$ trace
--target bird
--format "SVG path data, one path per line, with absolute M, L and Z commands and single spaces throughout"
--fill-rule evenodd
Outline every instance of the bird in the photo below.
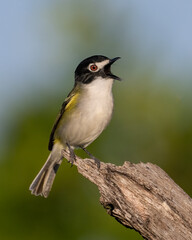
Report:
M 94 141 L 103 131 L 111 120 L 113 111 L 113 100 L 112 87 L 115 80 L 122 80 L 119 77 L 111 73 L 111 65 L 121 57 L 116 57 L 111 59 L 102 55 L 94 55 L 83 60 L 77 67 L 75 71 L 75 82 L 72 91 L 70 92 L 62 105 L 61 109 L 56 119 L 51 132 L 48 147 L 50 153 L 47 160 L 29 187 L 30 193 L 37 196 L 39 195 L 47 198 L 50 192 L 58 169 L 63 159 L 63 151 L 68 151 L 70 155 L 70 159 L 71 165 L 76 160 L 76 156 L 74 152 L 75 148 L 81 148 L 94 160 L 99 170 L 100 167 L 100 161 L 85 148 Z

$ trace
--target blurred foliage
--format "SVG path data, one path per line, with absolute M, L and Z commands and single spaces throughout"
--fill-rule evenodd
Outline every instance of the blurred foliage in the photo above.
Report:
M 73 54 L 80 56 L 89 56 L 96 53 L 106 55 L 110 57 L 122 56 L 122 60 L 113 67 L 115 74 L 123 78 L 123 82 L 115 82 L 114 87 L 115 108 L 112 122 L 99 138 L 89 147 L 90 151 L 101 160 L 121 165 L 127 160 L 133 162 L 153 162 L 164 169 L 188 194 L 192 195 L 191 183 L 192 153 L 192 140 L 191 85 L 181 85 L 156 73 L 154 66 L 147 67 L 142 70 L 137 68 L 137 63 L 133 57 L 133 50 L 129 44 L 124 45 L 118 37 L 118 28 L 108 28 L 116 23 L 108 12 L 96 5 L 85 14 L 85 0 L 81 6 L 80 1 L 75 5 L 71 4 L 67 11 L 64 4 L 58 5 L 50 12 L 50 16 L 55 20 L 55 24 L 64 37 L 67 31 L 73 41 L 70 47 L 75 46 Z M 90 239 L 94 240 L 142 239 L 140 235 L 133 230 L 126 229 L 108 215 L 99 203 L 99 194 L 96 187 L 77 173 L 76 167 L 71 167 L 65 159 L 59 170 L 50 195 L 47 199 L 32 196 L 28 189 L 31 182 L 43 164 L 48 155 L 47 147 L 50 131 L 60 105 L 72 86 L 64 88 L 63 79 L 73 79 L 70 71 L 63 75 L 62 79 L 54 80 L 56 87 L 46 93 L 38 92 L 29 100 L 20 102 L 20 107 L 13 106 L 9 114 L 10 127 L 7 131 L 7 151 L 1 156 L 0 169 L 1 180 L 0 185 L 1 190 L 0 207 L 1 216 L 0 221 L 0 239 L 66 239 L 83 240 Z M 68 23 L 62 21 L 62 15 L 68 14 Z M 86 156 L 80 149 L 76 151 L 79 156 Z M 77 66 L 71 63 L 71 71 Z M 100 18 L 96 15 L 101 9 Z M 122 16 L 118 21 L 123 21 Z M 70 56 L 62 56 L 67 59 Z

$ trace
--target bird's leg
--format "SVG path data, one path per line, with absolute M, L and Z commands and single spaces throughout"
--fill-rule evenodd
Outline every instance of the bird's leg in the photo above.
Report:
M 99 170 L 100 166 L 100 160 L 93 156 L 87 149 L 82 146 L 79 147 L 86 152 L 88 156 L 90 156 L 95 162 Z
M 74 151 L 68 143 L 66 143 L 67 146 L 69 150 L 70 156 L 70 160 L 68 161 L 72 164 L 70 165 L 73 166 L 73 162 L 76 161 L 76 157 Z

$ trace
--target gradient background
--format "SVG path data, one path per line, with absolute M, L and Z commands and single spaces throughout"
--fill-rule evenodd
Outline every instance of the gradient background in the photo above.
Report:
M 99 195 L 97 187 L 77 173 L 76 167 L 71 168 L 65 160 L 58 172 L 52 191 L 48 199 L 32 196 L 27 188 L 45 161 L 48 155 L 47 146 L 51 129 L 56 116 L 64 99 L 73 86 L 73 79 L 74 70 L 81 60 L 95 54 L 101 54 L 112 58 L 118 56 L 122 57 L 113 67 L 113 72 L 122 78 L 123 82 L 115 82 L 113 90 L 115 102 L 114 116 L 111 123 L 103 133 L 88 149 L 96 156 L 103 161 L 122 165 L 125 160 L 137 163 L 141 161 L 155 163 L 165 170 L 191 197 L 192 193 L 191 177 L 192 161 L 192 37 L 192 2 L 188 0 L 181 1 L 123 0 L 114 1 L 62 0 L 49 1 L 40 0 L 5 0 L 0 2 L 0 49 L 0 159 L 0 238 L 6 240 L 11 239 L 55 239 L 90 240 L 143 239 L 135 230 L 126 229 L 108 215 L 99 203 Z M 78 149 L 77 154 L 81 156 L 86 156 Z

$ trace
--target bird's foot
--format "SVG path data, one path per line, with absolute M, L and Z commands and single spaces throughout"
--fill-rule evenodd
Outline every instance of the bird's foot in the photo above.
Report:
M 99 170 L 100 168 L 100 160 L 95 157 L 85 148 L 81 146 L 79 147 L 86 152 L 88 156 L 90 156 L 95 162 Z
M 67 142 L 66 144 L 68 148 L 70 157 L 68 161 L 69 162 L 71 163 L 71 168 L 73 165 L 74 161 L 76 161 L 76 156 L 73 149 L 71 147 Z

